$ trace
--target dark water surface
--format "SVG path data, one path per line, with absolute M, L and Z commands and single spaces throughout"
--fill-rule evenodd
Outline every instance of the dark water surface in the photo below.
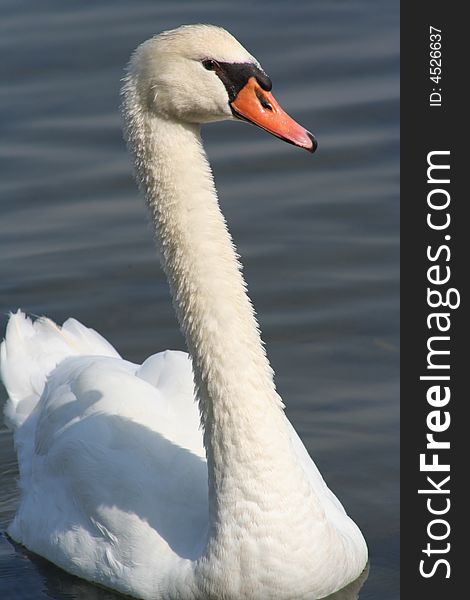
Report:
M 154 33 L 183 23 L 210 22 L 227 27 L 261 62 L 273 80 L 275 96 L 292 115 L 317 135 L 320 150 L 313 157 L 255 129 L 232 123 L 207 126 L 204 135 L 225 214 L 245 265 L 245 273 L 287 412 L 326 479 L 366 535 L 371 555 L 370 574 L 360 594 L 360 599 L 389 600 L 398 598 L 398 81 L 398 2 L 394 0 L 307 0 L 295 2 L 131 1 L 0 0 L 0 169 L 0 308 L 2 333 L 7 311 L 20 307 L 34 315 L 46 314 L 60 323 L 71 315 L 105 335 L 125 357 L 138 362 L 160 349 L 185 347 L 171 307 L 167 285 L 158 263 L 142 199 L 138 195 L 121 135 L 118 111 L 120 77 L 133 47 Z M 31 556 L 2 536 L 0 540 L 0 598 L 5 599 L 111 599 L 117 596 L 88 585 Z M 15 511 L 17 467 L 10 432 L 0 429 L 0 528 L 3 532 Z

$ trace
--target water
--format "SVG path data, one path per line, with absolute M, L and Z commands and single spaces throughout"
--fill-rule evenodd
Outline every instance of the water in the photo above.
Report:
M 122 68 L 134 46 L 154 33 L 183 23 L 210 22 L 228 27 L 261 62 L 273 80 L 276 98 L 293 116 L 317 135 L 320 150 L 313 157 L 253 128 L 231 123 L 208 126 L 203 133 L 215 173 L 222 205 L 245 266 L 245 273 L 287 412 L 326 479 L 363 530 L 371 551 L 370 574 L 360 593 L 360 599 L 389 600 L 398 598 L 398 4 L 395 0 L 325 0 L 290 2 L 98 1 L 0 0 L 1 22 L 0 152 L 2 173 L 0 179 L 0 310 L 3 330 L 6 312 L 19 306 L 35 315 L 46 314 L 60 322 L 71 315 L 102 332 L 127 358 L 138 362 L 159 349 L 185 347 L 171 308 L 166 281 L 157 262 L 142 200 L 138 196 L 121 136 L 117 105 Z M 13 545 L 3 535 L 0 539 L 0 597 L 17 600 L 112 598 L 116 596 L 77 580 Z M 13 515 L 18 496 L 16 486 L 17 469 L 10 432 L 0 430 L 0 529 L 4 530 Z

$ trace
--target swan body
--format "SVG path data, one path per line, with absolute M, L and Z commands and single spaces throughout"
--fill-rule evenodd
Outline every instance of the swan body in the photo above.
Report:
M 283 113 L 270 93 L 270 81 L 258 63 L 225 29 L 197 24 L 164 33 L 142 44 L 132 57 L 123 88 L 125 134 L 134 159 L 137 177 L 148 205 L 160 254 L 190 355 L 169 350 L 150 357 L 141 366 L 125 361 L 101 335 L 70 318 L 60 327 L 44 317 L 33 322 L 20 311 L 10 317 L 1 351 L 1 375 L 9 394 L 5 415 L 14 432 L 20 472 L 21 501 L 9 531 L 11 537 L 69 572 L 96 583 L 142 599 L 193 600 L 205 598 L 272 600 L 326 597 L 358 577 L 367 563 L 367 548 L 361 533 L 328 487 L 284 414 L 231 238 L 219 208 L 212 176 L 200 139 L 200 123 L 225 119 L 249 120 L 277 136 L 312 151 L 316 145 L 312 136 Z

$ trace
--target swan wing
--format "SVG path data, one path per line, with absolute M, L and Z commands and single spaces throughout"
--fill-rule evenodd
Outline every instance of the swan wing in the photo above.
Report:
M 72 356 L 89 355 L 109 356 L 119 358 L 118 352 L 98 332 L 84 326 L 72 317 L 60 327 L 48 318 L 40 317 L 34 322 L 21 311 L 10 315 L 4 340 L 0 348 L 0 376 L 8 391 L 9 397 L 5 410 L 6 423 L 13 429 L 19 427 L 31 412 L 42 394 L 47 377 L 64 358 Z
M 39 392 L 42 374 L 35 365 L 31 370 L 37 377 L 34 384 L 26 364 L 20 370 L 18 357 L 32 355 L 28 348 L 14 347 L 23 339 L 15 328 L 16 338 L 8 335 L 2 351 L 2 370 L 16 395 L 10 406 L 10 420 L 17 424 L 15 439 L 19 461 L 21 496 L 20 505 L 9 532 L 13 538 L 70 572 L 121 591 L 145 597 L 168 584 L 163 582 L 173 570 L 184 572 L 184 564 L 198 557 L 204 546 L 208 520 L 207 473 L 190 362 L 186 353 L 169 351 L 152 356 L 139 366 L 119 358 L 113 349 L 96 337 L 94 349 L 108 348 L 108 356 L 68 355 L 44 377 L 46 381 L 30 413 L 25 415 L 24 393 Z M 54 356 L 47 365 L 59 359 L 56 337 L 64 335 L 62 327 L 52 335 L 49 321 L 46 327 Z M 33 337 L 43 336 L 43 323 L 31 332 L 27 320 L 19 323 L 31 334 L 22 341 L 27 346 Z M 22 387 L 12 374 L 21 374 L 27 381 Z M 23 411 L 19 420 L 12 409 L 22 404 Z M 43 338 L 42 354 L 47 356 L 48 345 Z

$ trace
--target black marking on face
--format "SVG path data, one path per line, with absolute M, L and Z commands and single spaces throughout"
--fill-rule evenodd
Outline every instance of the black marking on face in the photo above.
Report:
M 272 82 L 265 72 L 256 65 L 252 63 L 234 63 L 220 62 L 210 59 L 206 59 L 201 62 L 206 69 L 215 71 L 223 83 L 227 91 L 229 98 L 229 102 L 233 102 L 241 89 L 243 88 L 251 77 L 255 77 L 262 89 L 269 91 L 272 89 Z

